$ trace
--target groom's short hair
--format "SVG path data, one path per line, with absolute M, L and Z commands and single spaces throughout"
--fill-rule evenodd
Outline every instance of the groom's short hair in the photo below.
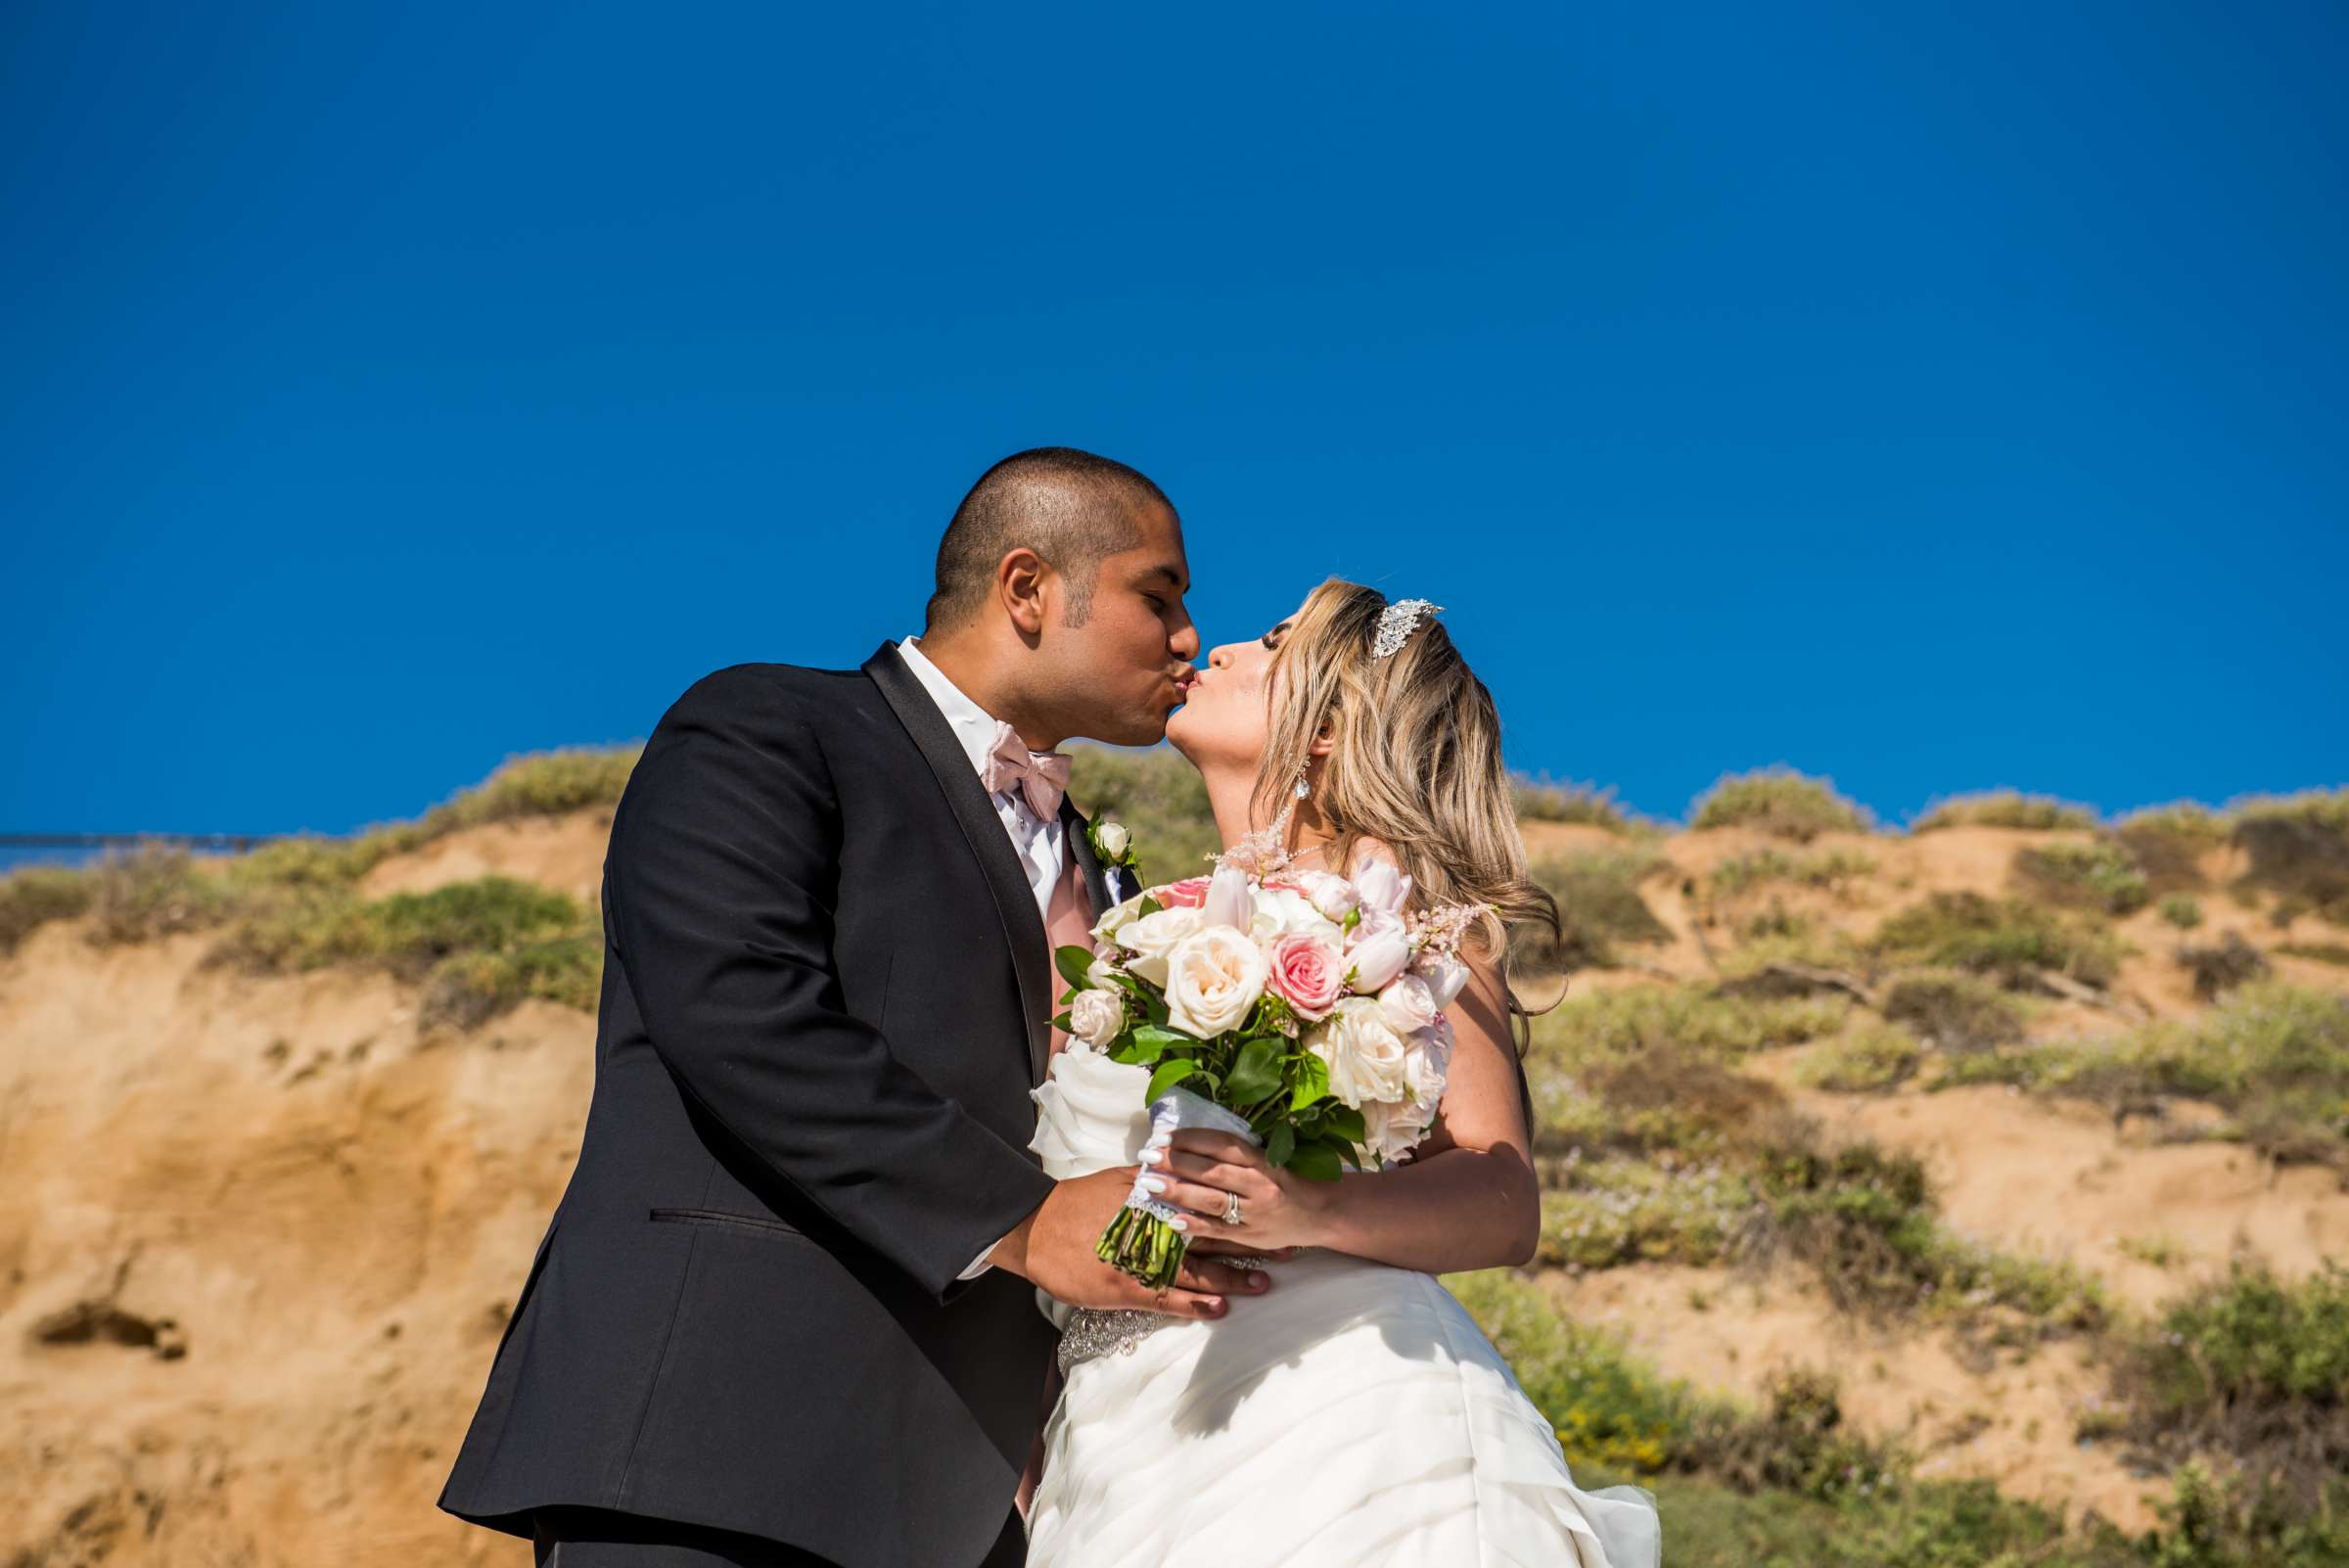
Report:
M 1002 557 L 1014 549 L 1028 548 L 1053 567 L 1068 585 L 1064 622 L 1073 627 L 1084 622 L 1103 558 L 1140 545 L 1143 520 L 1154 505 L 1174 516 L 1173 505 L 1150 479 L 1126 464 L 1074 447 L 1037 447 L 1013 454 L 990 467 L 964 496 L 943 535 L 936 563 L 936 587 L 926 609 L 928 628 L 941 631 L 964 622 L 988 600 Z

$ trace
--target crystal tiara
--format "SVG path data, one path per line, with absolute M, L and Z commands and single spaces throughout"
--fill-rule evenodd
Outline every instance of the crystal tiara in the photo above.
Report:
M 1410 636 L 1422 616 L 1436 614 L 1444 608 L 1421 598 L 1409 598 L 1392 603 L 1383 611 L 1379 621 L 1372 654 L 1373 660 L 1383 660 L 1398 651 Z

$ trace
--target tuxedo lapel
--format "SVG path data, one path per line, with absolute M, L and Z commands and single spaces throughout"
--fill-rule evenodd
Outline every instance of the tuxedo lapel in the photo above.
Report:
M 985 874 L 1009 949 L 1021 999 L 1032 1084 L 1043 1081 L 1048 1056 L 1053 996 L 1046 932 L 1030 883 L 992 804 L 945 717 L 889 641 L 865 663 L 862 671 L 874 681 L 927 762 Z
M 1123 897 L 1118 891 L 1115 869 L 1105 870 L 1093 849 L 1087 829 L 1089 820 L 1064 796 L 1060 815 L 1069 852 L 1082 872 L 1083 885 L 1092 914 L 1096 919 Z

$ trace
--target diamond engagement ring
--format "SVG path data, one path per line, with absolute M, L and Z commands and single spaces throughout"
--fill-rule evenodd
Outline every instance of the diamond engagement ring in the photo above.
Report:
M 1225 1224 L 1235 1226 L 1243 1224 L 1240 1195 L 1235 1192 L 1227 1194 L 1222 1219 Z

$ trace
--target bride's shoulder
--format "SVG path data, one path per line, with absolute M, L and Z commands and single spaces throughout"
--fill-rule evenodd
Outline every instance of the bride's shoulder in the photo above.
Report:
M 1383 840 L 1365 835 L 1357 838 L 1349 851 L 1348 863 L 1345 874 L 1350 878 L 1359 877 L 1373 864 L 1382 864 L 1398 871 L 1406 870 L 1399 853 Z

